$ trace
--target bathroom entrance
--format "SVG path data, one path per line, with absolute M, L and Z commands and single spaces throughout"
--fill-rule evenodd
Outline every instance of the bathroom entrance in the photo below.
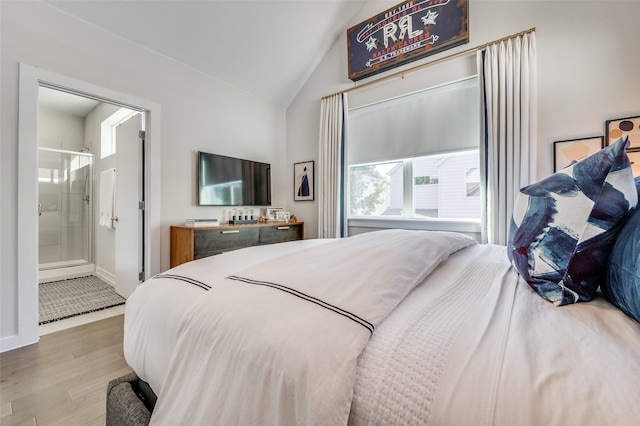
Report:
M 3 318 L 15 318 L 6 326 L 15 330 L 15 334 L 2 339 L 2 351 L 35 343 L 38 339 L 38 283 L 39 279 L 38 252 L 38 149 L 41 135 L 39 128 L 44 118 L 41 113 L 42 88 L 54 89 L 58 92 L 79 95 L 87 99 L 98 101 L 105 105 L 129 108 L 138 112 L 140 119 L 145 125 L 144 139 L 139 141 L 140 153 L 144 147 L 145 155 L 140 161 L 144 166 L 142 187 L 146 195 L 142 211 L 137 203 L 133 207 L 138 215 L 142 215 L 145 221 L 144 228 L 136 238 L 141 238 L 145 248 L 140 266 L 144 265 L 144 271 L 133 271 L 131 287 L 135 288 L 140 280 L 160 272 L 160 166 L 160 149 L 161 131 L 160 120 L 161 108 L 159 104 L 128 94 L 62 75 L 26 64 L 20 63 L 19 75 L 18 170 L 17 237 L 17 278 L 13 293 L 9 292 L 9 296 L 15 299 L 14 309 L 7 312 Z M 92 246 L 94 250 L 93 257 L 97 272 L 100 243 L 94 238 Z M 95 177 L 98 172 L 98 153 L 92 150 L 94 157 L 94 192 L 98 182 Z M 80 152 L 80 148 L 63 150 Z M 96 230 L 94 214 L 94 225 L 91 230 Z M 117 87 L 119 82 L 112 82 Z M 137 249 L 135 241 L 132 246 Z
M 38 281 L 40 285 L 40 323 L 53 322 L 48 314 L 45 322 L 42 316 L 49 306 L 56 306 L 62 320 L 69 317 L 67 310 L 78 314 L 110 308 L 114 303 L 110 300 L 126 298 L 140 281 L 144 255 L 143 248 L 144 216 L 139 204 L 144 199 L 143 182 L 144 112 L 113 103 L 50 87 L 39 87 L 38 157 Z M 111 287 L 112 296 L 106 296 L 105 284 Z M 54 282 L 56 290 L 52 294 L 49 290 Z M 81 283 L 86 283 L 87 288 L 79 288 Z M 45 287 L 47 298 L 42 296 Z M 61 300 L 52 300 L 59 296 Z

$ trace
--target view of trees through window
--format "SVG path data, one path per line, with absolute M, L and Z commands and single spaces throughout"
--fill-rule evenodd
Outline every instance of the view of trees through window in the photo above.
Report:
M 387 207 L 390 194 L 391 177 L 387 174 L 391 168 L 397 164 L 402 165 L 402 163 L 382 163 L 350 167 L 349 177 L 350 211 L 351 215 L 377 216 L 378 215 L 383 215 Z

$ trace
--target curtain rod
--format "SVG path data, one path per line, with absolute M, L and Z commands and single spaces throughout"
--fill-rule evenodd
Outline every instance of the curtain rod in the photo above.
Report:
M 405 74 L 422 69 L 435 64 L 469 54 L 485 48 L 491 45 L 519 37 L 534 32 L 536 28 L 534 27 L 524 31 L 523 31 L 471 48 L 425 63 L 412 67 L 402 71 L 398 71 L 394 73 L 359 85 L 355 81 L 355 86 L 323 97 L 320 99 L 325 99 L 337 95 L 349 92 L 382 82 L 397 77 L 404 77 Z

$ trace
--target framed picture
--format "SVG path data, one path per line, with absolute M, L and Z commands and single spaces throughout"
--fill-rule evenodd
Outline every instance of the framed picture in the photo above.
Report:
M 276 220 L 277 218 L 277 213 L 282 211 L 283 209 L 284 208 L 276 207 L 267 207 L 265 213 L 265 218 L 268 220 Z
M 570 165 L 575 161 L 579 161 L 595 153 L 603 148 L 604 136 L 597 136 L 595 137 L 581 138 L 554 142 L 554 172 L 558 171 Z
M 370 76 L 469 42 L 469 17 L 467 0 L 447 1 L 434 1 L 422 0 L 413 2 L 404 1 L 352 27 L 347 30 L 348 76 L 353 82 Z
M 628 156 L 631 163 L 631 166 L 634 178 L 636 177 L 640 177 L 640 150 L 636 150 L 638 151 L 627 151 Z
M 640 149 L 640 116 L 633 117 L 630 117 L 605 121 L 605 126 L 606 146 L 614 142 L 619 138 L 623 136 L 628 136 L 630 141 L 629 150 L 634 149 Z
M 306 161 L 308 162 L 294 163 L 294 201 L 310 201 L 314 200 L 314 161 Z
M 276 220 L 279 221 L 283 221 L 288 222 L 290 219 L 290 212 L 280 211 L 276 213 Z

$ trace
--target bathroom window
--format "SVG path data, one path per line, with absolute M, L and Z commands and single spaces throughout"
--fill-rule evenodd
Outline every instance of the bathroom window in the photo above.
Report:
M 121 108 L 101 123 L 101 158 L 107 157 L 116 153 L 116 130 L 119 125 L 125 122 L 138 113 L 139 112 L 124 108 Z

